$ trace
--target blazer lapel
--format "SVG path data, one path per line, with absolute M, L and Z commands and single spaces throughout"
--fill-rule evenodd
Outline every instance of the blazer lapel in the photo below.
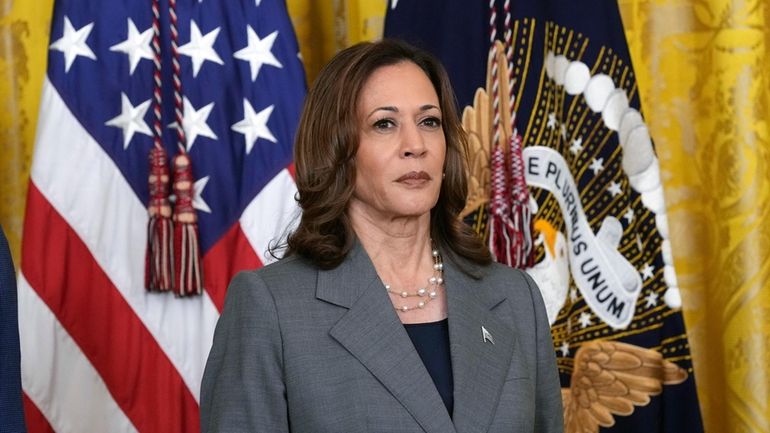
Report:
M 447 294 L 451 355 L 454 384 L 454 407 L 453 420 L 457 433 L 486 432 L 498 405 L 499 395 L 507 375 L 515 344 L 515 331 L 495 315 L 494 308 L 505 302 L 506 298 L 502 291 L 489 289 L 483 286 L 483 280 L 471 278 L 449 262 L 444 264 Z M 481 277 L 481 270 L 477 268 Z
M 317 298 L 349 309 L 331 329 L 329 334 L 364 365 L 407 410 L 427 433 L 446 433 L 455 431 L 450 418 L 430 376 L 399 319 L 369 258 L 361 245 L 357 243 L 343 263 L 333 270 L 319 272 Z

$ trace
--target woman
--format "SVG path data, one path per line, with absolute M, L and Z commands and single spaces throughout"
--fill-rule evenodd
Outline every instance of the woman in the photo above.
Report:
M 547 318 L 538 289 L 526 274 L 491 262 L 489 252 L 472 231 L 458 220 L 467 192 L 464 164 L 465 140 L 446 72 L 429 54 L 397 41 L 359 44 L 339 53 L 321 72 L 306 100 L 295 143 L 296 178 L 302 215 L 298 228 L 288 237 L 286 258 L 259 270 L 239 274 L 231 283 L 201 387 L 202 431 L 305 432 L 554 432 L 562 430 L 560 390 Z

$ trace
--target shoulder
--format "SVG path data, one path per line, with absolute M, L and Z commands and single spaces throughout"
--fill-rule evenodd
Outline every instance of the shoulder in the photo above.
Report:
M 296 295 L 298 291 L 314 290 L 317 277 L 318 270 L 315 266 L 298 256 L 291 256 L 265 266 L 259 269 L 239 272 L 232 280 L 227 292 L 227 298 L 260 297 L 269 297 L 273 299 Z
M 483 267 L 483 278 L 489 281 L 499 282 L 507 286 L 522 286 L 527 289 L 532 284 L 533 284 L 531 279 L 525 271 L 507 266 L 496 262 L 494 262 L 489 265 Z
M 542 296 L 537 285 L 527 272 L 523 270 L 514 268 L 495 262 L 482 268 L 482 276 L 481 280 L 483 284 L 488 290 L 497 292 L 509 299 L 515 310 L 520 314 L 527 312 L 532 315 L 543 306 Z
M 494 261 L 488 264 L 481 264 L 475 263 L 466 258 L 453 254 L 448 254 L 448 261 L 453 270 L 463 275 L 472 286 L 477 287 L 488 294 L 491 298 L 498 299 L 502 297 L 527 298 L 540 297 L 539 290 L 530 276 L 524 271 Z
M 532 283 L 528 276 L 524 271 L 493 261 L 488 264 L 480 264 L 451 251 L 447 254 L 447 260 L 453 268 L 473 280 L 479 281 L 485 284 L 493 284 L 505 287 L 514 286 L 522 286 L 526 288 Z
M 504 292 L 508 295 L 531 297 L 535 294 L 540 297 L 539 292 L 535 283 L 529 275 L 523 270 L 514 268 L 495 262 L 488 265 L 477 267 L 477 278 L 487 287 L 491 290 Z

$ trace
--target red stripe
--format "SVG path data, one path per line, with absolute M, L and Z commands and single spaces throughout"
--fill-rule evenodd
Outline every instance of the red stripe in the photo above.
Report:
M 113 398 L 138 430 L 144 432 L 199 432 L 199 412 L 197 403 L 166 355 L 96 262 L 86 246 L 57 211 L 50 205 L 33 183 L 30 183 L 27 210 L 23 237 L 22 270 L 30 285 L 46 303 L 101 376 Z
M 234 275 L 241 270 L 260 268 L 262 264 L 241 229 L 240 224 L 236 222 L 205 255 L 203 259 L 204 275 L 204 285 L 217 309 L 221 312 L 223 307 L 227 286 Z
M 292 178 L 296 182 L 295 166 L 293 162 L 287 166 L 287 170 Z
M 25 420 L 27 431 L 29 433 L 56 433 L 53 429 L 46 418 L 32 400 L 28 397 L 26 393 L 23 393 L 23 401 Z

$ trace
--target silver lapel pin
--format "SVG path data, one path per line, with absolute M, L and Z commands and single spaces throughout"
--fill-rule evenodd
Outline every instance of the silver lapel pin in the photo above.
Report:
M 494 340 L 492 336 L 487 329 L 483 326 L 481 328 L 482 332 L 483 342 L 488 342 L 494 345 Z

